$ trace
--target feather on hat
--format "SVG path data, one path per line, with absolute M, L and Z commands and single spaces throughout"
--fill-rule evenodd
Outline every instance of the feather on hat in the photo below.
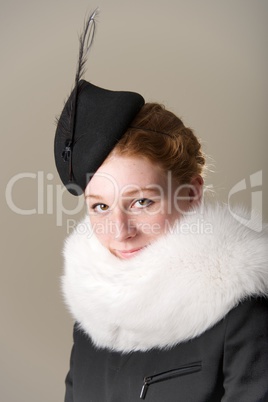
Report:
M 136 115 L 144 104 L 144 99 L 140 94 L 126 91 L 112 91 L 98 87 L 82 79 L 88 54 L 93 42 L 95 31 L 96 17 L 99 10 L 95 10 L 86 21 L 83 32 L 79 38 L 80 45 L 78 63 L 75 80 L 75 86 L 68 99 L 58 120 L 54 144 L 54 151 L 56 166 L 62 182 L 73 195 L 79 195 L 83 193 L 90 179 L 98 169 L 123 135 Z

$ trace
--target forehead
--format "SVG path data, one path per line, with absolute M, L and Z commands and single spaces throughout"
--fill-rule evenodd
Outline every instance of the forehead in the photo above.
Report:
M 163 187 L 166 181 L 164 173 L 160 166 L 157 165 L 145 158 L 135 157 L 114 156 L 114 157 L 108 159 L 98 170 L 92 178 L 85 191 L 85 195 L 98 194 L 104 194 L 118 191 L 122 192 L 122 190 L 129 191 L 137 189 L 138 190 L 154 185 Z

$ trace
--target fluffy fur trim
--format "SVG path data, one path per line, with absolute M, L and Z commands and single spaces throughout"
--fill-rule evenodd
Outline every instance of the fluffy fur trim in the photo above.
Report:
M 268 265 L 267 226 L 260 234 L 239 223 L 230 213 L 227 207 L 216 204 L 183 218 L 172 228 L 172 232 L 162 237 L 130 260 L 121 260 L 114 256 L 100 244 L 91 232 L 88 217 L 81 223 L 66 241 L 64 252 L 65 260 L 65 271 L 61 281 L 66 302 L 74 318 L 98 347 L 106 347 L 114 350 L 127 352 L 137 350 L 144 351 L 154 347 L 165 348 L 198 336 L 214 325 L 242 300 L 248 297 L 268 294 Z

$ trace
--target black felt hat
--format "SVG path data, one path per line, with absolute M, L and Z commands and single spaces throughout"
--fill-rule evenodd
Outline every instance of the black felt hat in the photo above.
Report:
M 76 77 L 75 87 L 65 105 L 58 122 L 55 138 L 54 147 L 55 161 L 58 172 L 63 183 L 72 194 L 79 195 L 83 193 L 91 177 L 98 169 L 120 139 L 124 134 L 134 118 L 144 104 L 144 100 L 142 96 L 134 92 L 120 91 L 112 91 L 98 87 L 84 80 L 81 80 L 82 71 L 86 60 L 85 55 L 88 51 L 92 43 L 94 32 L 94 27 L 96 11 L 90 17 L 85 27 L 83 35 L 80 38 L 80 49 L 77 74 Z M 93 26 L 93 33 L 89 31 L 91 26 Z M 91 39 L 88 37 L 91 33 Z

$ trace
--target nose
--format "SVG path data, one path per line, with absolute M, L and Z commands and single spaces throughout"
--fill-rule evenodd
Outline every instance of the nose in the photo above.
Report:
M 135 237 L 137 233 L 137 228 L 134 219 L 129 217 L 129 215 L 125 212 L 120 210 L 115 212 L 114 215 L 113 223 L 115 227 L 115 239 L 118 241 L 124 241 Z

